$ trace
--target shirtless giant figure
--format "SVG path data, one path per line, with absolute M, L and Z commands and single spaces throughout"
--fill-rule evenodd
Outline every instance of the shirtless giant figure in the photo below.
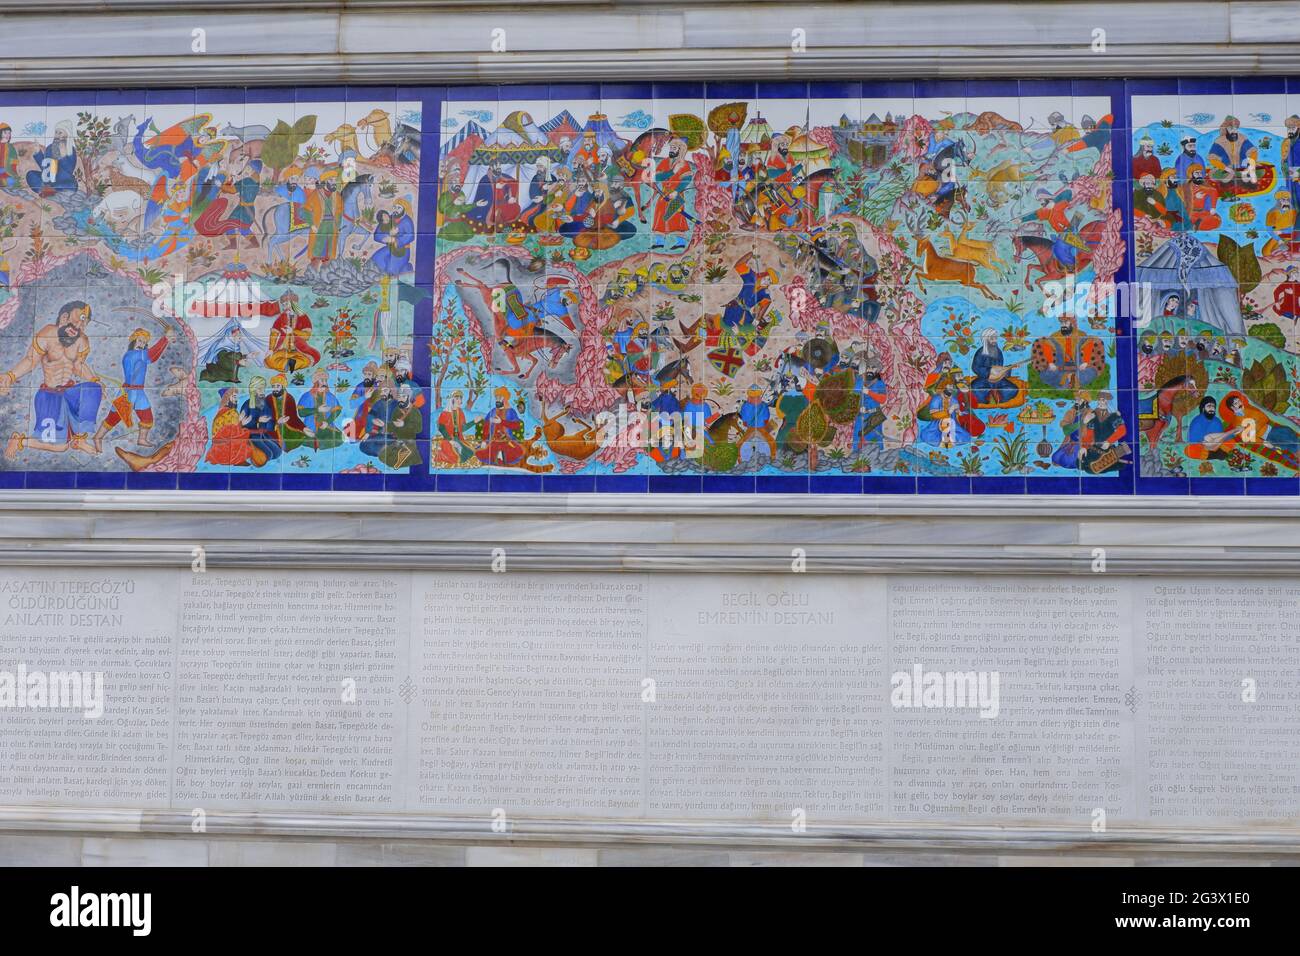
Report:
M 87 362 L 91 346 L 84 332 L 91 318 L 91 307 L 82 301 L 70 301 L 61 307 L 56 320 L 37 331 L 26 354 L 10 371 L 0 373 L 0 397 L 6 396 L 17 382 L 39 366 L 44 379 L 33 396 L 35 419 L 31 437 L 14 431 L 5 448 L 5 456 L 13 459 L 24 447 L 62 453 L 70 448 L 89 452 L 93 450 L 86 436 L 94 428 L 102 395 L 102 386 Z

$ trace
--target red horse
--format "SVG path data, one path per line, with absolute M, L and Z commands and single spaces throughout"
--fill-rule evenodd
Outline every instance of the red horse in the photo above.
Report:
M 464 270 L 457 270 L 457 274 L 480 293 L 485 309 L 492 317 L 496 341 L 510 363 L 510 369 L 498 369 L 526 378 L 535 370 L 540 360 L 537 352 L 547 352 L 549 356 L 549 368 L 555 368 L 559 361 L 573 348 L 561 336 L 543 327 L 535 314 L 531 313 L 510 276 L 510 264 L 508 260 L 497 260 L 505 263 L 507 281 L 505 285 L 490 286 Z M 526 371 L 520 368 L 519 361 L 520 357 L 532 360 Z M 572 321 L 565 315 L 559 317 L 572 329 Z M 512 326 L 506 314 L 516 317 L 516 323 Z
M 1100 241 L 1105 222 L 1098 220 L 1084 225 L 1079 231 L 1079 235 L 1088 248 L 1081 250 L 1067 244 L 1063 238 L 1048 238 L 1031 234 L 1017 235 L 1012 239 L 1016 258 L 1021 259 L 1026 251 L 1032 253 L 1036 261 L 1027 263 L 1024 288 L 1029 289 L 1032 272 L 1038 269 L 1043 275 L 1036 281 L 1040 288 L 1045 281 L 1062 279 L 1071 274 L 1076 274 L 1085 269 L 1092 257 L 1093 250 Z M 1069 254 L 1066 250 L 1075 252 L 1072 264 L 1066 264 L 1060 256 Z

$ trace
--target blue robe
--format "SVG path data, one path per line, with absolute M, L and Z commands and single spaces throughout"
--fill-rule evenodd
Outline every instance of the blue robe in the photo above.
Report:
M 1005 377 L 994 383 L 989 377 L 992 368 L 1006 364 L 1000 347 L 993 345 L 991 353 L 986 353 L 983 347 L 974 354 L 971 369 L 974 377 L 971 383 L 971 390 L 976 401 L 983 403 L 987 402 L 991 394 L 996 390 L 1004 401 L 1010 393 L 1014 393 L 1016 386 Z
M 923 443 L 939 446 L 944 440 L 942 421 L 932 419 L 923 423 L 918 435 Z M 943 411 L 949 404 L 956 405 L 956 401 L 951 399 L 940 392 L 931 397 L 928 407 L 931 414 Z M 955 444 L 963 444 L 972 440 L 969 433 L 954 417 L 954 424 L 952 440 Z
M 853 447 L 855 451 L 864 443 L 878 443 L 883 441 L 883 420 L 869 431 L 866 430 L 869 420 L 882 408 L 882 401 L 876 398 L 870 391 L 887 394 L 888 388 L 884 380 L 876 379 L 869 385 L 859 375 L 855 381 L 855 388 L 860 396 L 859 412 L 855 420 L 854 429 Z
M 750 429 L 762 429 L 771 419 L 771 409 L 761 401 L 757 403 L 747 401 L 740 406 L 739 415 L 742 422 Z M 761 435 L 746 438 L 738 452 L 741 462 L 748 462 L 758 450 L 764 451 L 771 455 L 772 449 Z
M 78 192 L 78 185 L 75 175 L 77 163 L 76 149 L 69 149 L 67 155 L 61 156 L 54 153 L 55 148 L 53 142 L 49 147 L 34 154 L 33 158 L 39 169 L 26 173 L 26 181 L 32 190 L 39 193 L 46 188 L 62 191 Z M 46 182 L 43 177 L 48 164 L 57 161 L 57 168 L 52 182 Z
M 1217 415 L 1206 416 L 1198 412 L 1195 418 L 1188 427 L 1186 433 L 1186 443 L 1203 443 L 1206 435 L 1228 431 Z
M 370 407 L 366 423 L 368 436 L 359 443 L 360 450 L 365 454 L 375 457 L 380 457 L 390 441 L 387 432 L 387 426 L 399 409 L 399 402 L 394 398 L 381 398 Z
M 722 324 L 730 328 L 743 324 L 752 326 L 758 306 L 763 302 L 771 299 L 767 289 L 756 291 L 757 271 L 751 266 L 741 276 L 742 288 L 735 298 L 725 307 L 721 320 Z
M 712 444 L 712 440 L 706 429 L 706 424 L 711 414 L 711 409 L 707 401 L 697 403 L 688 401 L 681 408 L 683 422 L 690 427 L 693 431 L 698 432 L 702 435 L 704 444 Z
M 334 419 L 340 413 L 342 404 L 332 390 L 327 389 L 322 399 L 322 408 L 333 408 L 328 414 L 323 412 L 318 415 L 314 393 L 310 391 L 304 392 L 297 401 L 297 410 L 300 418 L 310 430 L 317 432 L 324 427 L 334 427 Z
M 1209 150 L 1209 156 L 1220 160 L 1228 169 L 1237 170 L 1237 165 L 1233 163 L 1227 151 L 1221 143 L 1216 140 Z M 1243 134 L 1239 133 L 1240 143 L 1238 154 L 1243 160 L 1256 150 L 1255 144 Z M 1207 176 L 1209 171 L 1207 166 Z
M 549 290 L 535 302 L 527 304 L 525 308 L 534 321 L 539 323 L 546 318 L 569 315 L 569 305 L 565 298 L 565 289 L 554 288 Z M 620 334 L 616 333 L 615 338 Z
M 1288 177 L 1287 186 L 1291 195 L 1292 209 L 1300 209 L 1300 181 L 1289 178 L 1293 172 L 1300 172 L 1300 136 L 1284 138 L 1282 149 L 1283 161 Z
M 148 118 L 138 126 L 132 145 L 136 158 L 148 169 L 157 170 L 171 180 L 181 176 L 181 157 L 192 157 L 198 150 L 191 136 L 186 135 L 179 143 L 148 145 L 144 143 L 144 132 L 152 126 L 152 118 Z
M 97 382 L 79 382 L 62 388 L 38 387 L 33 396 L 35 421 L 32 430 L 32 436 L 41 440 L 50 441 L 52 432 L 53 443 L 67 442 L 70 434 L 83 435 L 93 430 L 102 396 L 102 385 Z
M 275 432 L 276 424 L 274 415 L 264 399 L 253 405 L 246 400 L 240 408 L 241 419 L 251 419 L 244 427 L 248 430 L 250 442 L 270 459 L 276 459 L 283 453 Z
M 489 171 L 478 182 L 472 201 L 473 208 L 464 217 L 481 225 L 485 224 L 493 208 L 495 192 L 494 187 L 500 176 Z
M 652 439 L 657 439 L 659 431 L 663 428 L 673 424 L 672 415 L 680 415 L 681 407 L 680 401 L 672 391 L 663 391 L 650 402 L 650 408 L 654 414 L 652 421 Z
M 771 416 L 771 411 L 768 405 L 761 402 L 751 402 L 747 401 L 740 406 L 739 415 L 742 422 L 749 428 L 761 428 L 767 424 Z
M 375 242 L 381 243 L 381 247 L 372 255 L 371 260 L 388 276 L 398 276 L 412 270 L 410 249 L 415 237 L 414 229 L 410 216 L 403 215 L 392 224 L 391 232 L 383 232 L 377 228 L 372 237 Z M 389 246 L 390 240 L 398 250 L 395 254 Z
M 1076 427 L 1069 435 L 1065 442 L 1053 452 L 1051 459 L 1053 463 L 1063 468 L 1074 470 L 1078 469 L 1081 453 L 1081 447 L 1079 439 L 1079 431 Z
M 135 411 L 150 410 L 151 405 L 144 386 L 148 368 L 152 361 L 150 357 L 151 349 L 134 347 L 126 350 L 122 359 L 124 392 L 130 400 L 132 407 Z
M 1194 164 L 1199 164 L 1208 173 L 1208 165 L 1205 160 L 1198 152 L 1194 156 L 1189 156 L 1184 152 L 1180 152 L 1175 162 L 1175 167 L 1177 179 L 1181 182 L 1185 182 L 1189 178 L 1187 172 L 1188 168 Z

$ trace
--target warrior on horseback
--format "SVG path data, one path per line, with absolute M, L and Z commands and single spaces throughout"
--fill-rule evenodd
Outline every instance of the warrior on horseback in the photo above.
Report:
M 571 289 L 552 289 L 534 302 L 526 303 L 511 274 L 511 260 L 499 257 L 493 265 L 500 279 L 494 287 L 461 269 L 456 273 L 477 290 L 487 311 L 492 317 L 495 337 L 510 363 L 509 372 L 527 378 L 539 363 L 538 351 L 549 351 L 549 366 L 553 369 L 572 346 L 556 333 L 542 326 L 542 320 L 551 317 L 559 318 L 571 331 L 576 331 L 570 310 L 576 302 L 576 293 Z M 519 366 L 519 356 L 531 359 L 532 364 L 524 371 Z
M 310 197 L 302 182 L 304 173 L 291 166 L 285 173 L 285 181 L 276 187 L 275 194 L 286 200 L 265 210 L 260 220 L 269 262 L 274 260 L 277 247 L 283 244 L 287 246 L 295 236 L 305 232 L 309 233 L 308 244 L 293 257 L 300 257 L 311 248 L 312 234 L 321 224 L 312 219 Z M 369 173 L 363 173 L 343 185 L 339 193 L 339 210 L 333 227 L 336 231 L 332 244 L 336 254 L 345 254 L 348 241 L 353 235 L 369 236 L 369 232 L 360 221 L 361 199 L 372 200 L 373 176 Z

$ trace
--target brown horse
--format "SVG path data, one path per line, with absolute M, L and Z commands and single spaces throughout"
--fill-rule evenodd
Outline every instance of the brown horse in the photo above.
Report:
M 1076 251 L 1075 262 L 1070 266 L 1061 261 L 1056 250 L 1058 240 L 1031 234 L 1016 235 L 1013 239 L 1015 258 L 1020 260 L 1027 250 L 1036 259 L 1026 264 L 1024 289 L 1030 289 L 1031 274 L 1036 270 L 1042 273 L 1036 284 L 1040 287 L 1047 281 L 1058 280 L 1081 271 L 1087 266 L 1093 256 L 1093 249 L 1099 240 L 1105 224 L 1099 220 L 1084 225 L 1079 231 L 1079 236 L 1089 248 Z

